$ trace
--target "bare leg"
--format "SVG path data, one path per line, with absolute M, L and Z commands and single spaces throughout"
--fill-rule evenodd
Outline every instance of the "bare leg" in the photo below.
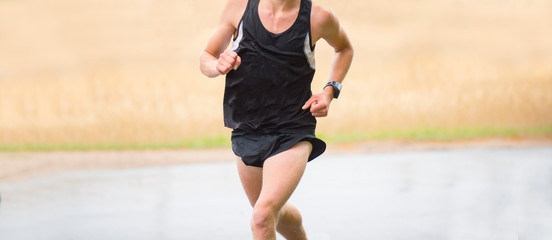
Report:
M 250 166 L 245 165 L 242 160 L 238 156 L 237 161 L 238 171 L 241 182 L 245 192 L 252 207 L 254 206 L 261 192 L 262 186 L 263 169 L 258 167 Z
M 251 223 L 254 239 L 276 239 L 275 230 L 277 226 L 279 232 L 287 239 L 306 239 L 305 232 L 302 225 L 301 215 L 295 207 L 286 203 L 298 184 L 304 172 L 309 154 L 312 149 L 312 145 L 307 142 L 300 142 L 288 150 L 272 157 L 266 160 L 263 168 L 251 167 L 247 166 L 238 158 L 238 170 L 242 184 L 251 204 L 254 208 Z
M 277 231 L 288 240 L 302 240 L 307 239 L 305 231 L 302 224 L 302 217 L 300 213 L 296 207 L 288 203 L 285 203 L 280 212 L 280 215 L 278 219 L 277 227 Z

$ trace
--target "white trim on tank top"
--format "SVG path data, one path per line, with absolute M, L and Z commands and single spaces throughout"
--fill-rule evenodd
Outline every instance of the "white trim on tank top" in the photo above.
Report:
M 304 52 L 310 66 L 314 71 L 315 69 L 315 56 L 311 46 L 310 35 L 311 34 L 307 33 L 306 36 L 304 44 Z
M 231 50 L 235 52 L 239 47 L 239 45 L 241 41 L 243 38 L 243 22 L 244 21 L 240 22 L 238 29 L 238 35 L 234 41 L 233 41 Z

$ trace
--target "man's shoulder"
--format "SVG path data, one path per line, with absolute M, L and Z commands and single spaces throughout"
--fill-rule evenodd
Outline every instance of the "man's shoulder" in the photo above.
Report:
M 335 28 L 339 28 L 339 24 L 336 16 L 331 9 L 322 6 L 314 3 L 313 2 L 311 10 L 311 31 L 316 36 L 312 37 L 318 39 L 328 34 L 328 31 L 332 32 L 331 30 Z
M 322 6 L 314 3 L 312 4 L 311 15 L 311 20 L 313 24 L 321 26 L 328 24 L 335 19 L 335 15 L 332 11 L 331 9 Z
M 245 11 L 248 1 L 249 0 L 227 0 L 225 8 L 222 16 L 222 20 L 232 24 L 235 28 L 236 27 Z
M 248 0 L 227 0 L 227 8 L 236 14 L 241 15 L 245 9 L 248 3 Z

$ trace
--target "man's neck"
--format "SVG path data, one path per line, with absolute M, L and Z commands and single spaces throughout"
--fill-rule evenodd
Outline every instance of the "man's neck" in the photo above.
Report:
M 279 12 L 288 11 L 295 8 L 300 2 L 300 0 L 260 0 L 260 4 L 269 9 L 273 12 Z

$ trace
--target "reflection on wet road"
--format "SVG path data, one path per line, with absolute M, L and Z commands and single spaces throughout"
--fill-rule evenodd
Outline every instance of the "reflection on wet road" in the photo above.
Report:
M 310 163 L 303 179 L 291 200 L 303 212 L 306 230 L 313 240 L 335 239 L 387 239 L 398 240 L 467 239 L 471 240 L 512 239 L 532 239 L 552 239 L 552 147 L 524 147 L 520 148 L 480 148 L 403 152 L 374 154 L 326 155 Z M 27 239 L 199 239 L 205 240 L 226 239 L 251 239 L 249 229 L 249 217 L 251 210 L 241 187 L 233 161 L 121 170 L 102 170 L 71 172 L 0 185 L 2 201 L 0 207 L 0 239 L 12 240 Z

